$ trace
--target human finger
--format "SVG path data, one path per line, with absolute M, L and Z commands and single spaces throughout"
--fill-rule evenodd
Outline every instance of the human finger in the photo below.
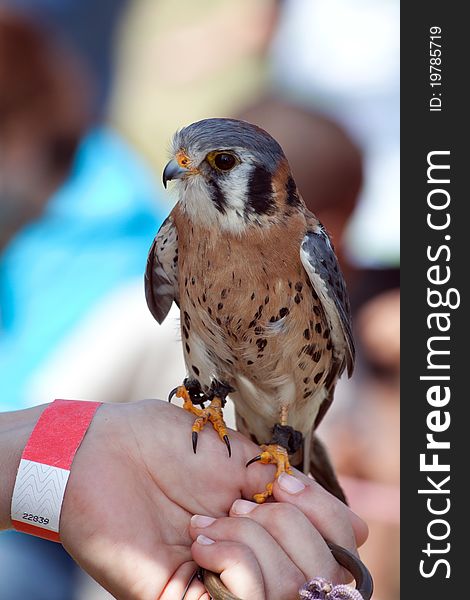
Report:
M 249 549 L 256 560 L 261 572 L 266 597 L 272 599 L 285 599 L 290 597 L 295 598 L 299 588 L 305 580 L 303 573 L 294 563 L 272 536 L 258 523 L 249 519 L 227 517 L 213 520 L 209 517 L 194 515 L 191 520 L 190 535 L 200 546 L 192 545 L 192 552 L 194 560 L 203 566 L 199 560 L 200 554 L 209 552 L 212 560 L 218 560 L 217 547 L 213 548 L 213 544 L 221 542 L 240 544 Z M 245 571 L 251 563 L 246 558 L 243 562 Z M 223 572 L 219 567 L 216 572 Z M 207 538 L 213 542 L 206 542 Z M 239 556 L 242 550 L 238 550 Z
M 265 600 L 266 596 L 263 576 L 255 555 L 248 547 L 241 543 L 230 541 L 216 541 L 203 535 L 199 535 L 193 544 L 191 549 L 194 560 L 203 568 L 220 574 L 220 579 L 229 591 L 243 600 Z
M 336 583 L 345 583 L 351 581 L 351 575 L 341 568 L 332 555 L 324 539 L 304 514 L 294 504 L 279 502 L 266 503 L 261 505 L 245 500 L 236 500 L 231 507 L 230 516 L 250 518 L 257 522 L 274 538 L 291 560 L 302 572 L 304 576 L 304 580 L 308 580 L 320 574 L 324 577 Z
M 193 561 L 187 561 L 179 566 L 172 576 L 159 597 L 160 600 L 173 600 L 184 596 L 184 600 L 210 600 L 209 596 L 202 582 L 195 576 L 197 571 L 197 564 Z
M 297 507 L 309 520 L 321 534 L 323 538 L 347 549 L 357 555 L 357 547 L 364 543 L 368 535 L 368 528 L 364 521 L 343 503 L 328 492 L 311 478 L 304 475 L 298 471 L 293 470 L 294 474 L 290 475 L 283 473 L 275 483 L 273 490 L 273 496 L 277 501 L 290 503 Z

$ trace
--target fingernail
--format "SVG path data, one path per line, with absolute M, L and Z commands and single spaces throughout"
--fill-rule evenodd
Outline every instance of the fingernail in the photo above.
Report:
M 203 535 L 198 535 L 196 539 L 197 542 L 202 545 L 210 545 L 214 543 L 215 543 L 215 541 Z
M 292 476 L 285 473 L 282 473 L 278 479 L 279 486 L 286 492 L 292 494 L 296 494 L 305 489 L 305 485 L 298 479 Z
M 191 525 L 195 528 L 203 528 L 208 526 L 215 522 L 216 519 L 209 516 L 200 515 L 196 514 L 191 517 Z
M 241 499 L 236 499 L 232 505 L 231 510 L 233 512 L 241 515 L 250 513 L 252 510 L 258 506 L 256 503 L 248 501 Z

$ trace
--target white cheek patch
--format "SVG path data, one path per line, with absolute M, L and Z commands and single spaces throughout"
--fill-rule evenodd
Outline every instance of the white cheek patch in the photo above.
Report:
M 177 181 L 177 191 L 179 196 L 179 200 L 183 209 L 187 214 L 190 219 L 197 223 L 204 223 L 210 226 L 217 224 L 218 214 L 217 209 L 212 199 L 207 185 L 201 175 L 196 175 L 184 180 Z
M 246 206 L 248 194 L 248 183 L 253 169 L 251 165 L 247 163 L 243 163 L 238 165 L 228 174 L 219 178 L 218 184 L 225 198 L 227 204 L 227 208 L 235 212 L 238 211 L 242 214 Z
M 213 200 L 212 191 L 203 176 L 199 175 L 191 176 L 185 180 L 177 181 L 175 186 L 183 209 L 193 221 L 210 226 L 216 226 L 220 229 L 238 234 L 244 231 L 246 227 L 245 217 L 248 194 L 248 185 L 253 167 L 248 163 L 241 163 L 230 172 L 217 177 L 216 182 L 224 199 L 224 212 L 220 211 Z
M 225 214 L 219 214 L 219 226 L 224 229 L 233 233 L 240 233 L 246 229 L 245 215 L 248 198 L 248 184 L 252 168 L 248 163 L 243 163 L 239 165 L 228 175 L 219 179 L 218 183 L 226 202 Z

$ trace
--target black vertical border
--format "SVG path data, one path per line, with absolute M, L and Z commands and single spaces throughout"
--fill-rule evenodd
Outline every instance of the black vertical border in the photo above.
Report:
M 470 98 L 466 97 L 470 69 L 467 63 L 470 53 L 467 48 L 470 37 L 470 26 L 464 14 L 465 3 L 431 1 L 401 4 L 401 271 L 402 299 L 401 312 L 402 332 L 401 451 L 402 477 L 401 513 L 402 531 L 401 596 L 404 600 L 455 598 L 466 597 L 467 581 L 470 577 L 470 552 L 464 550 L 469 542 L 470 498 L 470 437 L 469 420 L 470 394 L 466 374 L 470 375 L 470 354 L 467 341 L 470 337 L 468 301 L 470 270 L 470 201 L 467 181 L 470 175 L 469 116 Z M 449 312 L 452 322 L 450 348 L 451 401 L 446 408 L 451 414 L 451 426 L 439 439 L 451 441 L 451 450 L 440 452 L 442 463 L 448 458 L 451 466 L 450 493 L 451 509 L 443 518 L 449 522 L 452 531 L 447 539 L 439 542 L 429 539 L 426 530 L 428 524 L 435 516 L 429 514 L 426 505 L 427 495 L 418 495 L 418 490 L 426 486 L 426 474 L 419 471 L 419 454 L 426 451 L 426 417 L 431 408 L 425 399 L 429 383 L 418 380 L 426 372 L 427 340 L 431 334 L 426 324 L 426 317 L 432 311 L 427 304 L 427 270 L 430 264 L 426 257 L 426 249 L 429 244 L 436 247 L 447 242 L 451 251 L 450 262 L 440 261 L 441 266 L 449 265 L 452 271 L 449 286 L 459 289 L 461 297 L 460 308 L 453 310 L 442 308 L 437 310 Z M 431 231 L 426 225 L 428 184 L 426 175 L 428 151 L 450 150 L 450 185 L 446 187 L 451 195 L 451 226 L 446 232 Z M 429 82 L 429 31 L 432 26 L 442 27 L 442 112 L 429 112 L 429 102 L 432 92 Z M 440 565 L 433 576 L 426 579 L 419 574 L 419 561 L 425 558 L 427 571 L 439 557 L 449 560 L 451 570 L 449 580 L 445 577 L 447 569 Z M 422 552 L 429 541 L 435 549 L 442 549 L 450 542 L 450 552 L 428 556 Z M 435 477 L 438 482 L 446 474 L 438 472 Z M 443 241 L 444 234 L 450 234 L 451 240 Z

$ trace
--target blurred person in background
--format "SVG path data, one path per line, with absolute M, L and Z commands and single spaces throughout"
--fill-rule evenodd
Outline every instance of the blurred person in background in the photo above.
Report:
M 83 68 L 86 72 L 89 84 L 93 85 L 93 92 L 88 99 L 88 108 L 93 120 L 98 121 L 106 117 L 108 103 L 112 92 L 114 75 L 114 52 L 115 34 L 126 8 L 132 0 L 101 0 L 97 3 L 93 0 L 0 0 L 0 5 L 5 5 L 19 15 L 23 15 L 45 30 L 46 34 L 58 39 L 61 47 L 67 46 L 70 52 L 79 57 Z
M 156 330 L 145 304 L 142 281 L 148 247 L 167 209 L 160 205 L 152 178 L 139 158 L 115 132 L 100 123 L 91 76 L 81 56 L 74 53 L 72 44 L 62 46 L 52 29 L 44 29 L 31 19 L 2 8 L 0 14 L 0 382 L 0 410 L 12 410 L 62 397 L 125 401 L 143 397 L 138 385 L 141 357 L 149 351 L 154 358 L 149 395 L 161 395 L 155 373 L 166 373 L 165 364 L 178 365 L 179 351 L 174 335 L 175 323 L 170 323 L 167 330 Z M 10 531 L 0 534 L 0 600 L 73 600 L 77 567 L 60 545 Z M 160 388 L 167 391 L 169 383 Z

